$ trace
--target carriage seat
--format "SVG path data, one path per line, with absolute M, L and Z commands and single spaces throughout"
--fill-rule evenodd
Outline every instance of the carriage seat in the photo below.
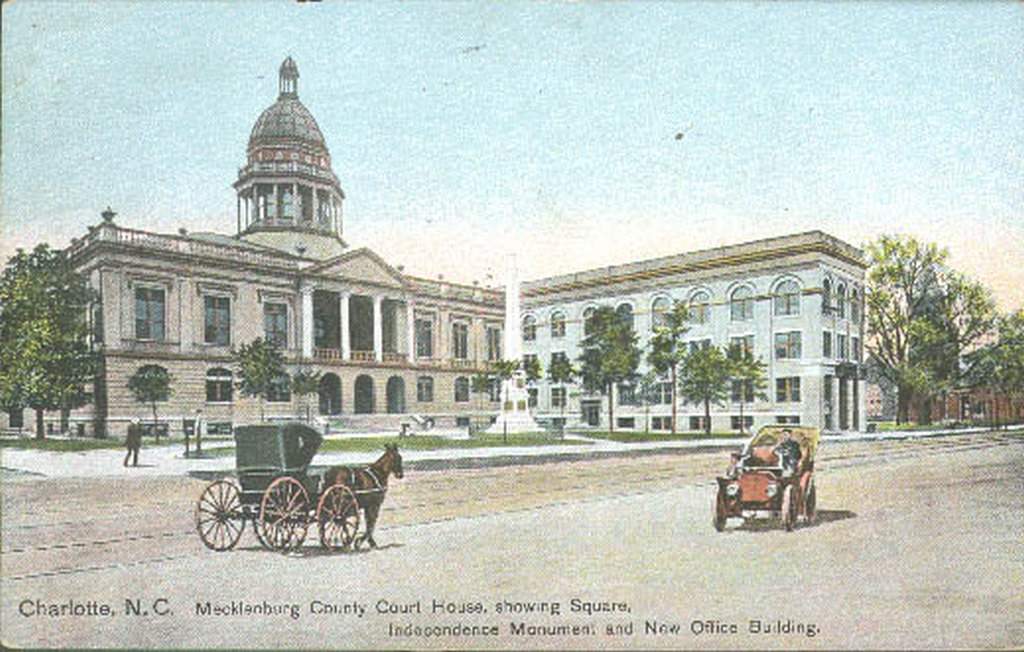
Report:
M 751 449 L 748 457 L 745 463 L 746 466 L 779 466 L 779 461 L 778 457 L 773 450 L 773 446 L 766 445 L 764 446 L 756 446 Z

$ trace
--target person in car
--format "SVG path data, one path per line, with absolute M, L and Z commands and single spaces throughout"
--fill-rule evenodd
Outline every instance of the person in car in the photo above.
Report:
M 784 429 L 782 432 L 782 437 L 780 441 L 773 450 L 779 459 L 783 476 L 789 476 L 794 474 L 799 464 L 802 454 L 799 443 L 793 438 L 791 429 Z

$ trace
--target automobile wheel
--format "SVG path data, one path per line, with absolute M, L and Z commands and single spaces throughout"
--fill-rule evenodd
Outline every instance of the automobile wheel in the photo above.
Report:
M 796 509 L 794 489 L 792 484 L 788 484 L 784 490 L 782 498 L 782 511 L 781 516 L 783 525 L 786 531 L 792 531 L 794 527 L 796 518 Z
M 816 519 L 816 491 L 814 483 L 812 481 L 809 488 L 808 493 L 805 499 L 805 517 L 808 524 L 813 524 Z
M 726 523 L 726 510 L 725 497 L 722 490 L 720 488 L 716 493 L 714 512 L 713 524 L 716 531 L 721 532 L 724 530 Z

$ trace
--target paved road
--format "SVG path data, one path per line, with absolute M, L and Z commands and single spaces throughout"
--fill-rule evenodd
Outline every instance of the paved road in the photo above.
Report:
M 371 553 L 324 555 L 313 544 L 314 532 L 300 554 L 286 556 L 262 551 L 248 530 L 236 551 L 219 554 L 204 549 L 191 528 L 189 513 L 204 483 L 185 478 L 21 480 L 3 484 L 2 625 L 4 644 L 23 646 L 437 647 L 710 648 L 1020 647 L 1024 642 L 1024 565 L 1021 553 L 1024 438 L 1015 433 L 835 445 L 821 450 L 818 463 L 821 523 L 787 534 L 770 524 L 732 525 L 723 535 L 710 528 L 711 479 L 724 465 L 723 453 L 674 455 L 412 474 L 391 489 L 377 539 L 384 548 Z M 72 601 L 87 611 L 109 604 L 115 616 L 24 616 Z M 128 615 L 124 601 L 136 599 L 148 615 Z M 752 619 L 772 633 L 750 633 Z M 251 606 L 257 613 L 231 613 Z

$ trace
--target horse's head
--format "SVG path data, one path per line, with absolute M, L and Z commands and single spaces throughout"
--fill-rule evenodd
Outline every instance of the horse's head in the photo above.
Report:
M 388 468 L 395 476 L 395 477 L 400 479 L 404 476 L 402 464 L 402 458 L 399 452 L 397 444 L 385 444 L 386 451 L 385 456 L 389 464 Z

